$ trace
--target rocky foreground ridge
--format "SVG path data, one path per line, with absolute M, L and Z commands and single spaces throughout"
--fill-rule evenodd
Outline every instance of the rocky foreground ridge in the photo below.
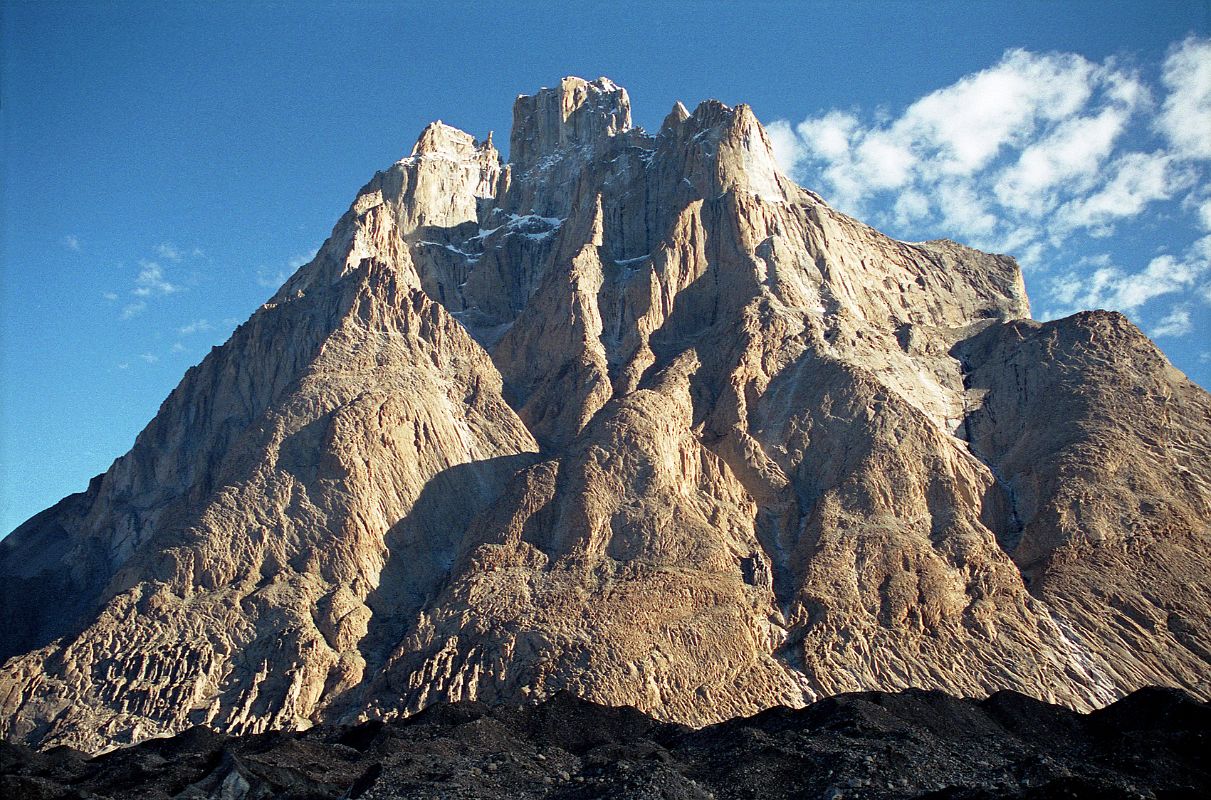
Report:
M 410 715 L 437 701 L 521 702 L 566 691 L 604 705 L 632 705 L 659 719 L 696 726 L 850 691 L 920 687 L 979 697 L 1006 688 L 1078 709 L 1095 708 L 1151 683 L 1211 698 L 1211 396 L 1182 376 L 1124 316 L 1099 311 L 1034 323 L 1015 261 L 945 241 L 903 244 L 841 214 L 779 173 L 764 129 L 747 106 L 676 104 L 656 134 L 632 127 L 627 93 L 609 81 L 571 79 L 516 101 L 508 165 L 491 144 L 438 122 L 425 129 L 411 154 L 368 182 L 318 253 L 220 347 L 190 369 L 128 453 L 81 492 L 34 517 L 0 542 L 0 733 L 9 740 L 92 751 L 203 725 L 232 735 Z
M 1205 757 L 1211 738 L 1211 709 L 1177 690 L 1144 689 L 1088 716 L 1006 691 L 981 701 L 956 699 L 939 692 L 841 694 L 797 710 L 779 708 L 697 730 L 654 720 L 633 709 L 600 707 L 561 692 L 537 705 L 514 707 L 474 703 L 438 704 L 404 720 L 230 737 L 200 727 L 89 759 L 67 747 L 42 753 L 0 741 L 0 793 L 10 800 L 95 800 L 136 797 L 148 800 L 279 800 L 511 798 L 666 800 L 774 798 L 986 800 L 1205 798 L 1211 791 L 1211 775 Z

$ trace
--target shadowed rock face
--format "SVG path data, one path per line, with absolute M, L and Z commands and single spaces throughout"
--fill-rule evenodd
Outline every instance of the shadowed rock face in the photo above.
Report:
M 563 694 L 529 707 L 490 706 L 471 702 L 434 706 L 406 720 L 231 737 L 197 727 L 169 739 L 152 740 L 88 760 L 66 747 L 43 753 L 0 741 L 0 790 L 12 800 L 66 797 L 87 798 L 344 798 L 615 798 L 677 800 L 708 798 L 950 798 L 954 799 L 1204 797 L 1211 787 L 1204 754 L 1211 729 L 1211 709 L 1176 690 L 1145 689 L 1086 716 L 1007 691 L 981 701 L 957 699 L 939 692 L 841 694 L 798 710 L 779 708 L 697 730 L 654 720 L 631 708 L 606 708 Z
M 662 720 L 699 725 L 848 691 L 921 687 L 980 697 L 1004 688 L 1085 710 L 1152 683 L 1211 697 L 1211 397 L 1185 379 L 1125 317 L 1096 311 L 1045 324 L 1032 322 L 1017 264 L 946 241 L 902 244 L 840 214 L 778 172 L 764 131 L 747 106 L 675 106 L 656 135 L 631 127 L 627 93 L 607 80 L 570 79 L 516 102 L 511 165 L 487 142 L 434 122 L 409 155 L 368 182 L 311 263 L 186 376 L 130 450 L 83 492 L 36 516 L 0 543 L 0 733 L 12 740 L 93 750 L 204 725 L 232 735 L 412 714 L 437 701 L 517 702 L 565 690 L 605 705 L 632 705 Z

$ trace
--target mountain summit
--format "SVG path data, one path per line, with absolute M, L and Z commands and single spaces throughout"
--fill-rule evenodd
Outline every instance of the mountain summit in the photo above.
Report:
M 765 131 L 747 106 L 676 104 L 655 135 L 632 126 L 628 93 L 608 80 L 568 78 L 516 101 L 508 165 L 487 141 L 438 122 L 426 127 L 409 156 L 372 177 L 317 254 L 221 346 L 188 371 L 128 453 L 87 487 L 23 524 L 0 544 L 0 733 L 13 740 L 96 750 L 202 724 L 234 734 L 408 714 L 440 700 L 519 701 L 568 691 L 601 704 L 635 706 L 661 719 L 699 725 L 852 690 L 928 687 L 976 697 L 1008 688 L 1084 710 L 1156 682 L 1211 698 L 1211 396 L 1184 378 L 1125 317 L 1105 311 L 1034 323 L 1016 262 L 946 241 L 903 244 L 839 213 L 779 172 Z

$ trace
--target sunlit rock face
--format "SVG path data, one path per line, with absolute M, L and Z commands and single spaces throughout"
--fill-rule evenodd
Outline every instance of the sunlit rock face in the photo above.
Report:
M 698 725 L 851 690 L 927 687 L 975 697 L 1008 688 L 1085 710 L 1152 683 L 1211 697 L 1211 397 L 1185 379 L 1123 316 L 1096 311 L 1045 324 L 1033 322 L 1016 262 L 946 241 L 903 244 L 837 212 L 778 171 L 766 133 L 747 106 L 676 104 L 655 134 L 632 127 L 627 93 L 608 80 L 568 79 L 516 102 L 509 165 L 491 144 L 438 122 L 425 129 L 410 155 L 372 178 L 316 255 L 220 347 L 188 372 L 131 449 L 83 492 L 34 517 L 0 544 L 0 733 L 14 740 L 95 750 L 203 724 L 234 734 L 411 713 L 439 700 L 517 701 L 567 690 L 601 704 L 633 705 L 658 718 Z

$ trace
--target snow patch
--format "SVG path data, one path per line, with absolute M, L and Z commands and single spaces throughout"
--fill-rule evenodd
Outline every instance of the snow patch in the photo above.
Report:
M 469 253 L 459 249 L 451 245 L 443 243 L 423 240 L 416 241 L 416 245 L 439 247 L 447 250 L 463 257 L 473 263 L 480 259 L 481 254 Z
M 469 239 L 467 241 L 475 241 L 484 239 L 500 230 L 503 226 L 497 226 L 497 227 L 489 229 L 480 228 L 477 234 Z
M 506 225 L 511 228 L 536 222 L 543 223 L 553 228 L 559 228 L 566 220 L 565 218 L 543 217 L 536 214 L 519 215 L 510 213 L 508 216 L 510 220 Z

